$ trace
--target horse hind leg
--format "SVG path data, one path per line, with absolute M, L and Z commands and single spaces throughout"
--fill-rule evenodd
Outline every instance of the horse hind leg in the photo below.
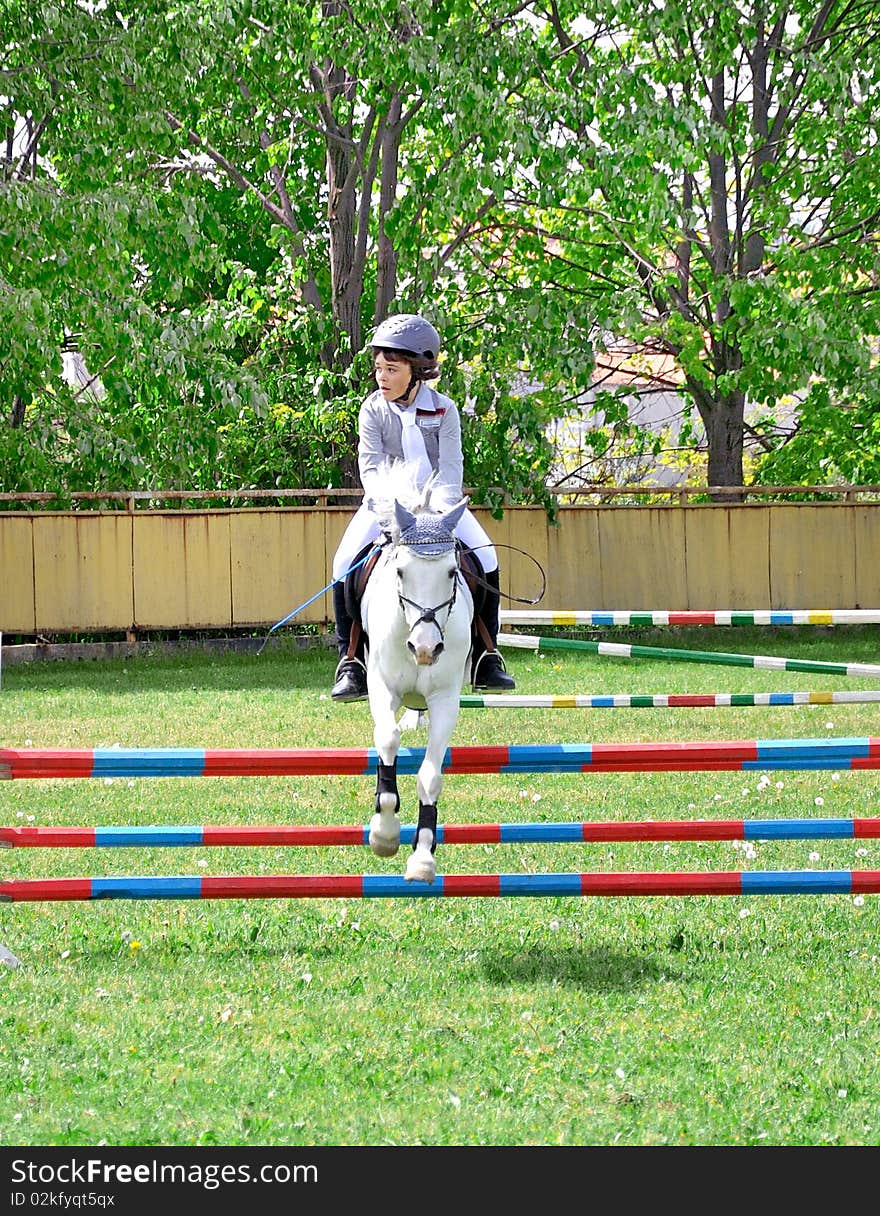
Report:
M 436 875 L 436 864 L 434 854 L 436 846 L 437 820 L 437 803 L 426 803 L 419 801 L 419 815 L 412 853 L 406 862 L 405 881 L 434 882 Z
M 398 852 L 400 840 L 400 822 L 398 812 L 400 805 L 396 775 L 397 763 L 396 759 L 389 766 L 379 761 L 375 805 L 375 812 L 370 822 L 369 843 L 374 854 L 381 857 L 392 857 Z

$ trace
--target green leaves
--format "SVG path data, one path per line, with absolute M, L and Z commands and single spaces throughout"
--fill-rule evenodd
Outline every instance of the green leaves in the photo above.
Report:
M 697 16 L 685 2 L 556 3 L 554 24 L 536 10 L 451 0 L 400 5 L 370 0 L 341 5 L 204 0 L 95 9 L 5 4 L 1 87 L 13 136 L 0 187 L 0 407 L 6 420 L 27 405 L 22 435 L 16 435 L 4 481 L 43 475 L 126 488 L 133 479 L 335 484 L 352 480 L 356 407 L 370 381 L 359 352 L 376 319 L 393 309 L 425 311 L 443 329 L 447 350 L 443 388 L 469 405 L 465 479 L 489 502 L 500 484 L 511 497 L 544 502 L 551 459 L 545 428 L 587 400 L 595 375 L 594 349 L 666 359 L 666 379 L 706 425 L 715 476 L 739 484 L 739 412 L 757 408 L 790 421 L 764 430 L 754 477 L 801 456 L 812 474 L 820 443 L 835 449 L 828 470 L 867 467 L 855 449 L 873 432 L 869 406 L 873 343 L 879 330 L 876 196 L 880 47 L 873 9 L 858 26 L 814 0 L 796 0 L 781 41 L 771 36 L 781 5 L 708 3 Z M 98 414 L 60 380 L 60 351 L 76 348 L 106 389 Z M 621 420 L 592 428 L 611 477 L 615 447 L 654 451 L 656 438 Z M 826 400 L 865 401 L 856 430 L 835 409 L 822 409 Z

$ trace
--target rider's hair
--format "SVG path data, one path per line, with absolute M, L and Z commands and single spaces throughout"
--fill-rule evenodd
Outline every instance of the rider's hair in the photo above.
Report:
M 407 362 L 411 369 L 411 383 L 436 379 L 440 374 L 437 360 L 397 349 L 378 347 L 373 347 L 373 366 L 375 367 L 376 355 L 381 354 L 390 362 Z

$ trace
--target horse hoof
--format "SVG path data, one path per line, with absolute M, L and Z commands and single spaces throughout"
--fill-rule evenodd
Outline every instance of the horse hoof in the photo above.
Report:
M 393 815 L 390 819 L 386 816 L 375 813 L 371 820 L 369 836 L 369 844 L 374 854 L 380 857 L 394 857 L 399 850 L 400 838 L 400 822 L 397 815 Z
M 429 853 L 426 857 L 417 852 L 413 852 L 406 863 L 405 880 L 409 882 L 416 881 L 432 884 L 436 876 L 436 864 L 433 856 Z

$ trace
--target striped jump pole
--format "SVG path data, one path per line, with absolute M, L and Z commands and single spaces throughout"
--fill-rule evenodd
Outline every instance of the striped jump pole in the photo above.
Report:
M 0 881 L 0 902 L 59 902 L 101 900 L 328 898 L 577 896 L 648 896 L 723 895 L 738 896 L 816 894 L 874 894 L 880 892 L 880 870 L 841 871 L 672 872 L 632 872 L 456 875 L 438 876 L 434 883 L 409 882 L 401 876 L 361 875 L 189 876 L 30 879 Z
M 836 610 L 728 610 L 706 611 L 691 610 L 677 611 L 636 610 L 632 611 L 587 611 L 517 610 L 500 610 L 501 625 L 543 625 L 559 627 L 593 626 L 597 627 L 620 626 L 815 626 L 869 624 L 880 624 L 880 609 Z
M 443 772 L 472 773 L 676 771 L 705 771 L 787 769 L 880 769 L 880 737 L 713 741 L 470 746 L 448 747 L 443 758 Z M 110 749 L 80 750 L 0 749 L 0 779 L 243 776 L 376 775 L 380 758 L 375 748 L 317 749 Z M 398 774 L 415 774 L 424 760 L 425 748 L 401 748 L 398 757 Z
M 464 694 L 460 699 L 460 708 L 594 709 L 599 708 L 664 708 L 789 706 L 876 703 L 880 702 L 880 690 L 845 690 L 837 691 L 758 692 L 754 693 L 658 694 Z
M 794 659 L 772 656 L 756 656 L 731 653 L 655 647 L 642 645 L 591 641 L 587 640 L 549 637 L 538 635 L 499 633 L 497 640 L 498 646 L 539 651 L 568 650 L 583 651 L 603 656 L 623 658 L 636 658 L 641 657 L 677 661 L 734 666 L 781 671 L 791 671 L 880 678 L 880 665 L 861 663 L 838 663 L 818 660 Z
M 785 819 L 554 822 L 479 824 L 440 824 L 437 831 L 438 843 L 449 845 L 527 843 L 587 843 L 673 841 L 761 841 L 818 839 L 880 839 L 880 818 L 843 818 Z M 369 825 L 191 826 L 168 826 L 42 827 L 26 826 L 0 827 L 0 848 L 93 848 L 239 846 L 369 846 Z M 401 827 L 401 845 L 413 844 L 415 826 Z

